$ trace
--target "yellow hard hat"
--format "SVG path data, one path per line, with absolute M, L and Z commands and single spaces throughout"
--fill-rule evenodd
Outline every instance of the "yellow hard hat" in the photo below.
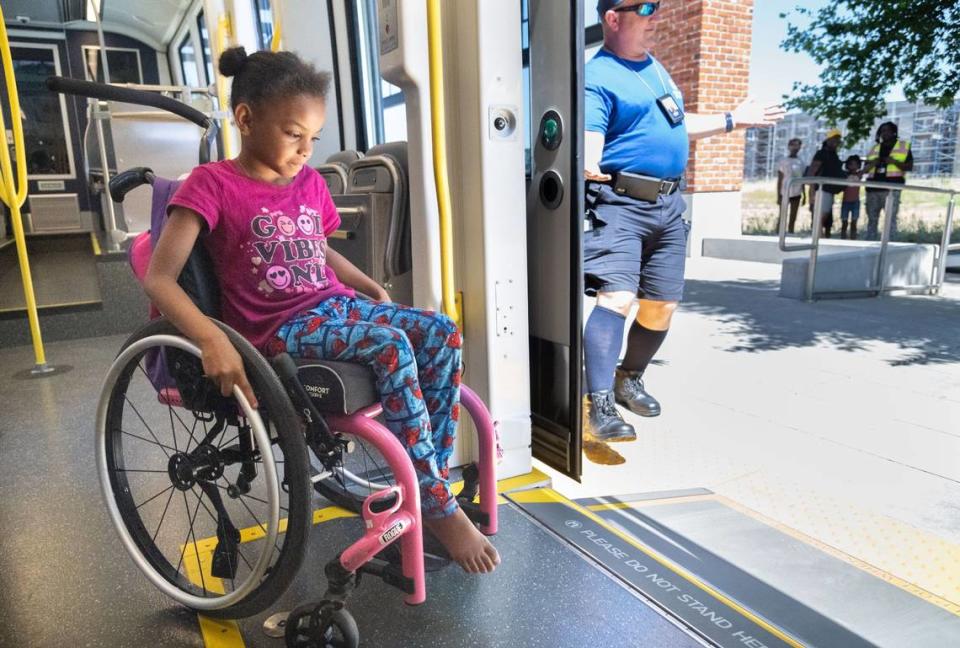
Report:
M 835 137 L 842 137 L 842 133 L 838 128 L 833 128 L 827 132 L 825 139 L 831 139 Z

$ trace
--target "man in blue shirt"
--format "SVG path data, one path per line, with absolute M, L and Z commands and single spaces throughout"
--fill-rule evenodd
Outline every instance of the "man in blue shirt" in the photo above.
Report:
M 661 405 L 645 390 L 642 375 L 666 336 L 673 313 L 682 296 L 688 225 L 682 218 L 685 206 L 678 188 L 688 160 L 689 139 L 699 139 L 741 128 L 772 125 L 785 114 L 781 106 L 762 107 L 750 99 L 731 112 L 711 115 L 685 114 L 682 93 L 663 66 L 648 52 L 655 45 L 660 2 L 639 2 L 635 0 L 598 0 L 598 5 L 605 45 L 585 67 L 585 175 L 587 182 L 583 249 L 585 284 L 588 294 L 597 294 L 598 302 L 587 321 L 583 339 L 592 436 L 603 441 L 626 441 L 636 439 L 635 431 L 617 412 L 615 401 L 642 416 L 657 416 Z M 640 308 L 629 332 L 625 358 L 617 369 L 626 315 L 637 297 Z

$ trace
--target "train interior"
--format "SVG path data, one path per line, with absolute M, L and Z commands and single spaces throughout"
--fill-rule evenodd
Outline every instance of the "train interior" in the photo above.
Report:
M 488 409 L 496 431 L 496 491 L 482 503 L 496 508 L 495 544 L 503 561 L 493 574 L 467 575 L 425 537 L 426 601 L 412 606 L 409 575 L 387 548 L 358 573 L 347 607 L 363 646 L 712 646 L 730 648 L 902 646 L 940 648 L 960 645 L 960 276 L 942 272 L 939 290 L 808 301 L 780 297 L 781 266 L 690 249 L 686 295 L 652 377 L 666 412 L 655 420 L 626 415 L 640 436 L 633 444 L 604 444 L 584 432 L 582 328 L 594 301 L 583 294 L 580 247 L 583 215 L 583 64 L 602 44 L 594 3 L 545 0 L 0 0 L 7 40 L 2 107 L 13 165 L 3 165 L 5 211 L 0 247 L 0 646 L 354 646 L 331 630 L 290 639 L 290 618 L 331 595 L 331 568 L 371 525 L 363 498 L 402 480 L 363 436 L 343 445 L 338 469 L 310 454 L 302 503 L 287 480 L 247 492 L 245 469 L 280 470 L 297 457 L 293 442 L 269 438 L 282 416 L 258 427 L 211 413 L 157 387 L 150 354 L 192 353 L 155 326 L 159 348 L 137 347 L 151 310 L 131 262 L 136 242 L 147 243 L 167 198 L 158 179 L 177 180 L 202 161 L 236 157 L 241 142 L 228 107 L 229 82 L 216 71 L 225 47 L 293 51 L 332 75 L 326 120 L 309 164 L 325 179 L 342 221 L 328 243 L 379 282 L 397 302 L 457 313 L 464 340 L 464 380 Z M 463 503 L 489 524 L 491 512 L 475 508 L 476 468 L 491 449 L 474 410 L 462 423 L 450 464 Z M 209 471 L 246 451 L 244 441 L 261 449 L 221 494 L 177 463 L 204 444 Z M 158 562 L 144 551 L 173 509 L 183 518 L 173 532 L 170 582 L 145 575 Z M 126 465 L 128 504 L 105 505 L 99 428 L 124 436 L 103 449 L 108 465 Z M 344 367 L 336 376 L 347 415 L 375 402 L 369 377 Z M 233 615 L 170 593 L 171 582 L 212 600 L 258 600 Z M 288 564 L 285 551 L 304 555 L 288 586 L 267 597 Z M 16 141 L 10 83 L 15 83 L 23 142 Z M 294 509 L 300 506 L 304 548 L 293 547 Z M 236 425 L 238 441 L 199 443 L 224 431 Z M 132 516 L 141 519 L 140 536 L 116 532 Z M 157 441 L 154 426 L 165 426 L 172 440 Z M 693 228 L 710 217 L 698 206 Z M 227 508 L 237 527 L 223 530 Z

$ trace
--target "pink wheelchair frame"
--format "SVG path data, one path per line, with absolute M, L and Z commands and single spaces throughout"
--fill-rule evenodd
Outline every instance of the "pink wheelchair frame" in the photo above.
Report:
M 394 475 L 396 485 L 368 496 L 361 509 L 366 528 L 364 535 L 340 554 L 338 559 L 344 575 L 352 575 L 390 545 L 400 540 L 402 575 L 413 583 L 404 599 L 407 604 L 418 605 L 426 600 L 425 569 L 419 486 L 412 462 L 399 440 L 385 427 L 374 419 L 383 411 L 379 402 L 348 415 L 322 414 L 331 430 L 356 436 L 376 448 L 387 462 Z M 461 385 L 461 402 L 474 423 L 477 431 L 479 454 L 477 465 L 479 472 L 479 509 L 485 520 L 479 528 L 486 535 L 494 535 L 498 528 L 496 480 L 497 442 L 495 427 L 489 412 L 482 400 L 467 385 Z M 136 276 L 142 281 L 149 263 L 151 244 L 149 232 L 137 236 L 130 249 L 130 262 Z M 172 390 L 165 390 L 157 397 L 172 405 L 180 405 L 179 394 Z M 373 512 L 372 507 L 376 502 L 390 499 L 397 494 L 388 510 Z

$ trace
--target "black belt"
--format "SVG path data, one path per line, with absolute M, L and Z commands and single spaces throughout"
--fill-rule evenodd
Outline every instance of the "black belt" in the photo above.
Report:
M 669 196 L 679 190 L 682 179 L 661 179 L 633 174 L 619 178 L 617 174 L 612 174 L 613 178 L 609 181 L 600 182 L 612 187 L 617 194 L 640 200 L 650 201 L 652 196 L 659 195 Z

